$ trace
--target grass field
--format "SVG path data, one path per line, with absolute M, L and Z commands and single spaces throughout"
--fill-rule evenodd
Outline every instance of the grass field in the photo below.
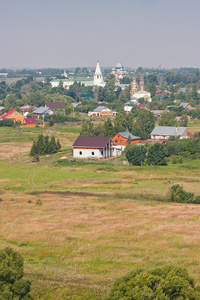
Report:
M 185 190 L 200 195 L 200 160 L 186 160 L 181 164 L 170 164 L 166 167 L 138 167 L 123 165 L 71 162 L 66 159 L 59 160 L 62 156 L 70 157 L 70 147 L 78 134 L 78 127 L 44 129 L 45 134 L 53 134 L 64 142 L 63 152 L 54 155 L 42 157 L 39 163 L 32 163 L 28 155 L 32 141 L 43 129 L 25 130 L 19 132 L 14 129 L 0 131 L 1 144 L 0 169 L 0 249 L 8 245 L 23 255 L 25 262 L 25 275 L 32 283 L 32 289 L 31 293 L 34 299 L 101 299 L 109 290 L 116 278 L 139 266 L 144 267 L 151 267 L 172 264 L 186 267 L 190 273 L 200 285 L 200 258 L 199 254 L 200 236 L 200 205 L 168 203 L 164 201 L 170 186 L 175 183 L 181 184 Z M 19 152 L 20 146 L 25 150 Z

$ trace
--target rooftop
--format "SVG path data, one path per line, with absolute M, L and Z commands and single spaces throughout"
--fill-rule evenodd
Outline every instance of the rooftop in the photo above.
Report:
M 185 132 L 186 130 L 187 132 L 187 127 L 180 127 L 164 126 L 156 126 L 151 133 L 151 135 L 159 135 L 166 136 L 164 135 L 169 136 L 182 136 Z
M 91 136 L 79 136 L 76 140 L 74 144 L 73 143 L 73 147 L 77 147 L 92 148 L 105 148 L 108 143 L 111 139 L 110 137 Z

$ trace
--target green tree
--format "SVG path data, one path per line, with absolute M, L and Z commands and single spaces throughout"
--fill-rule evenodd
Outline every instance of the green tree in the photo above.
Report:
M 84 122 L 82 126 L 82 129 L 80 135 L 83 136 L 94 136 L 94 126 L 91 120 L 88 120 Z
M 188 121 L 187 114 L 186 116 L 185 114 L 181 116 L 179 123 L 181 127 L 187 127 Z
M 19 300 L 24 299 L 30 299 L 29 293 L 31 284 L 30 281 L 23 279 L 24 273 L 24 266 L 23 259 L 21 255 L 10 248 L 7 247 L 2 250 L 0 250 L 0 300 L 9 299 Z
M 138 145 L 134 146 L 130 146 L 130 148 L 127 144 L 128 148 L 128 149 L 126 153 L 126 158 L 129 160 L 127 161 L 133 165 L 142 165 L 146 158 L 146 155 L 147 151 L 146 147 L 142 145 L 140 146 Z
M 147 158 L 147 164 L 152 165 L 167 165 L 167 163 L 165 157 L 166 157 L 165 148 L 164 144 L 161 144 L 157 143 L 155 144 L 150 146 L 148 151 Z
M 115 133 L 120 132 L 126 131 L 127 124 L 127 120 L 126 119 L 127 115 L 125 111 L 124 112 L 124 108 L 121 108 L 117 114 L 114 120 L 114 127 Z
M 52 136 L 49 144 L 49 149 L 51 150 L 49 150 L 51 154 L 58 152 L 57 151 L 57 147 L 56 143 L 55 138 L 56 137 Z
M 161 126 L 175 126 L 177 122 L 176 123 L 175 117 L 175 113 L 171 112 L 164 111 L 163 113 L 162 111 L 161 117 L 158 123 L 160 127 Z
M 181 300 L 185 299 L 196 300 L 200 299 L 200 294 L 199 289 L 195 287 L 194 279 L 189 276 L 186 269 L 180 267 L 172 266 L 165 266 L 160 268 L 148 269 L 137 269 L 132 271 L 123 277 L 116 280 L 107 299 L 108 300 L 141 300 L 145 299 L 160 300 Z
M 31 146 L 30 156 L 33 156 L 37 154 L 37 150 L 36 143 L 34 140 L 32 147 Z
M 115 134 L 114 127 L 109 117 L 107 120 L 107 121 L 104 122 L 104 124 L 105 136 L 109 137 L 113 137 Z
M 144 109 L 140 109 L 140 111 L 137 117 L 136 116 L 136 121 L 132 130 L 132 133 L 142 138 L 142 139 L 146 139 L 150 138 L 150 134 L 155 126 L 155 119 L 154 114 L 150 111 Z

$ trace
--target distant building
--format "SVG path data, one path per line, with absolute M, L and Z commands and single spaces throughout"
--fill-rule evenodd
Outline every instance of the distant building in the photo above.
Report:
M 95 69 L 94 80 L 94 84 L 92 85 L 96 86 L 100 86 L 104 87 L 106 84 L 103 80 L 102 72 L 101 71 L 99 61 L 97 61 L 96 70 Z
M 36 118 L 37 116 L 37 119 L 45 117 L 56 114 L 57 115 L 59 115 L 59 113 L 54 110 L 49 108 L 50 107 L 41 107 L 37 108 L 34 112 L 33 110 L 33 114 Z
M 116 83 L 116 85 L 119 85 L 120 83 L 120 79 L 124 78 L 128 73 L 126 69 L 123 66 L 120 61 L 119 61 L 115 67 L 113 67 L 111 74 L 115 75 Z
M 181 139 L 185 138 L 189 138 L 187 131 L 187 127 L 181 127 L 163 126 L 156 126 L 151 133 L 151 139 L 169 139 L 171 137 L 179 137 Z
M 190 110 L 194 109 L 191 104 L 187 103 L 182 103 L 184 102 L 180 103 L 180 105 L 179 106 L 183 108 L 185 110 Z
M 34 109 L 35 111 L 36 107 L 30 105 L 27 105 L 20 107 L 20 112 L 24 114 L 22 115 L 28 115 L 28 113 L 31 113 Z
M 116 156 L 115 154 L 115 150 L 114 146 L 116 146 L 112 139 L 113 138 L 108 137 L 90 136 L 79 136 L 73 145 L 73 157 L 78 158 L 91 158 L 95 159 L 108 158 Z
M 89 76 L 85 78 L 85 77 L 80 78 L 62 79 L 55 79 L 50 82 L 52 87 L 52 88 L 57 87 L 59 87 L 60 83 L 65 89 L 67 89 L 76 82 L 86 86 L 100 86 L 104 87 L 106 84 L 103 79 L 102 73 L 100 68 L 99 61 L 97 61 L 97 63 L 95 73 L 93 78 L 89 77 Z
M 7 113 L 3 115 L 3 118 L 9 119 L 14 121 L 15 122 L 19 122 L 24 123 L 24 121 L 25 117 L 20 113 L 15 110 L 12 110 Z
M 127 145 L 127 144 L 129 137 L 132 145 L 136 144 L 140 142 L 140 137 L 135 136 L 131 134 L 131 133 L 127 131 L 128 132 L 118 132 L 113 138 L 113 140 L 118 147 L 123 151 Z
M 148 106 L 144 104 L 139 104 L 138 103 L 137 108 L 143 109 L 150 110 Z
M 186 93 L 186 88 L 179 88 L 177 91 L 178 94 L 182 92 L 182 93 Z
M 112 111 L 112 110 L 105 106 L 98 106 L 97 108 L 92 111 L 90 111 L 88 112 L 88 116 L 96 117 L 101 116 L 113 116 L 117 114 L 117 112 L 116 111 Z

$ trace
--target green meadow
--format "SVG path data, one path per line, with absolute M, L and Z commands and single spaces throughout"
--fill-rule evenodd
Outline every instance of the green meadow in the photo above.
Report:
M 70 127 L 40 128 L 20 130 L 16 129 L 0 129 L 0 143 L 1 149 L 0 170 L 0 248 L 11 247 L 23 255 L 25 266 L 25 276 L 32 282 L 31 293 L 33 299 L 102 299 L 109 291 L 115 279 L 125 274 L 136 267 L 148 268 L 170 264 L 186 267 L 190 275 L 194 277 L 198 285 L 200 285 L 200 258 L 199 254 L 200 236 L 200 205 L 168 203 L 166 199 L 171 184 L 177 183 L 183 186 L 184 190 L 200 195 L 200 159 L 190 160 L 186 159 L 180 164 L 174 164 L 170 163 L 166 166 L 152 167 L 148 166 L 138 167 L 126 165 L 116 165 L 111 162 L 105 163 L 90 163 L 71 161 L 71 146 L 78 135 L 81 127 L 75 126 Z M 41 131 L 44 135 L 53 135 L 63 141 L 62 153 L 41 157 L 38 163 L 32 162 L 28 154 L 32 142 Z M 19 149 L 19 144 L 27 150 L 22 153 L 14 152 L 14 148 Z

